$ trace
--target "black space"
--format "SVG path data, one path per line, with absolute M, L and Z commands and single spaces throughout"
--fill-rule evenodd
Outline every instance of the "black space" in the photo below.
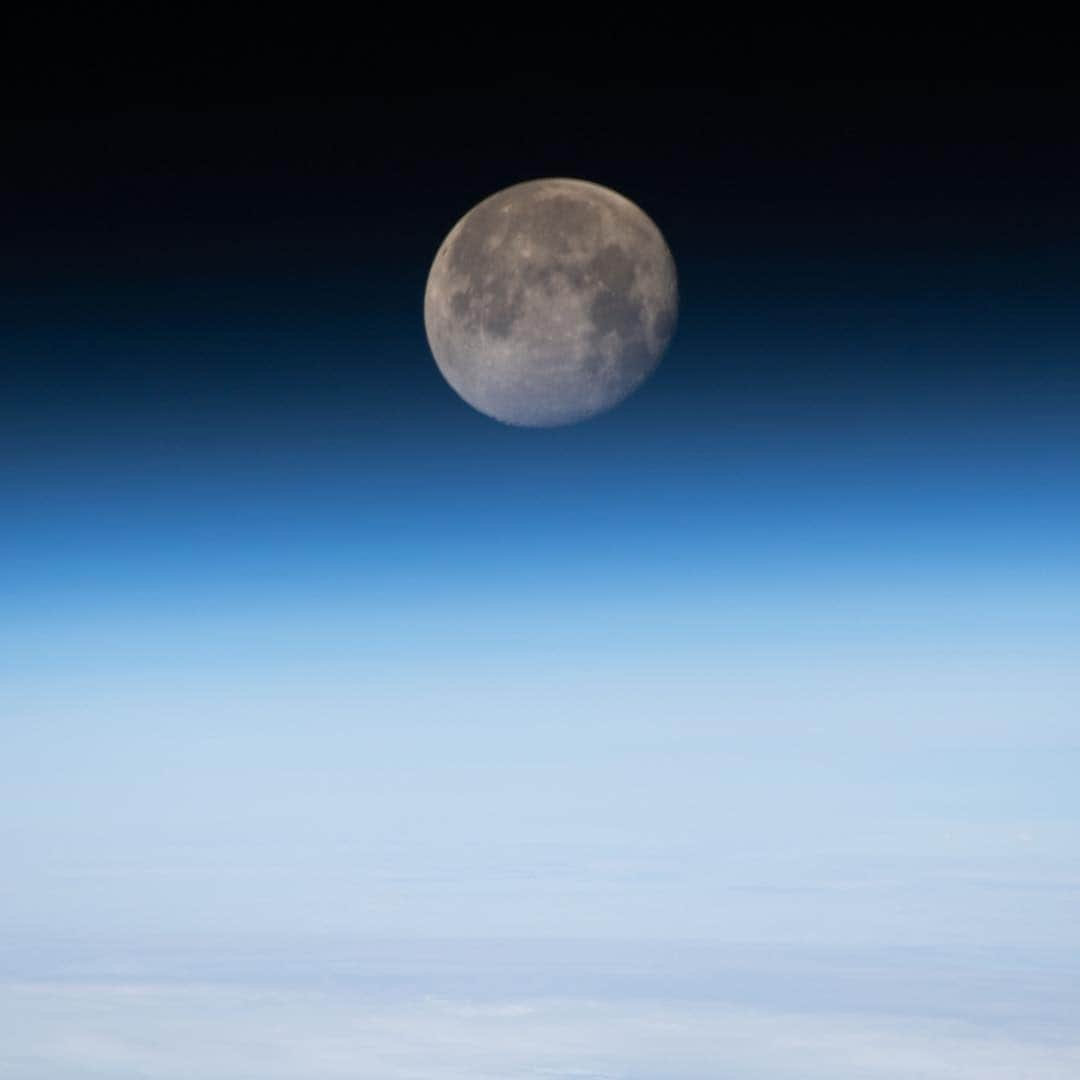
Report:
M 897 395 L 946 412 L 959 397 L 990 409 L 988 425 L 1019 395 L 1033 418 L 1079 409 L 1075 314 L 1080 271 L 1080 91 L 1064 36 L 1052 29 L 911 29 L 885 22 L 862 29 L 774 21 L 757 28 L 684 26 L 681 33 L 624 18 L 573 35 L 475 16 L 442 32 L 347 26 L 301 14 L 268 27 L 266 19 L 154 12 L 108 26 L 97 13 L 25 13 L 5 37 L 4 166 L 0 204 L 0 316 L 6 438 L 86 424 L 78 405 L 92 394 L 117 431 L 140 415 L 158 430 L 212 408 L 224 429 L 239 394 L 269 402 L 261 422 L 274 429 L 310 395 L 314 427 L 327 424 L 326 401 L 414 402 L 419 387 L 440 403 L 444 389 L 430 370 L 418 314 L 424 279 L 437 242 L 460 215 L 498 188 L 537 176 L 578 176 L 608 184 L 637 201 L 661 225 L 680 266 L 679 379 L 660 380 L 653 394 L 672 410 L 696 408 L 722 380 L 728 417 L 739 403 L 815 400 L 814 418 L 838 408 L 848 423 Z M 306 352 L 300 390 L 289 358 L 313 326 L 325 326 L 336 348 Z M 384 362 L 363 345 L 375 328 L 409 357 Z

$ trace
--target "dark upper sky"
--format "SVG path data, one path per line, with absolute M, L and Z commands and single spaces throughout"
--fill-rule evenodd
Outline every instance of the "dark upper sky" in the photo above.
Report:
M 152 22 L 116 34 L 100 26 L 37 29 L 12 50 L 16 91 L 8 97 L 0 269 L 4 379 L 0 431 L 8 463 L 167 447 L 264 448 L 280 436 L 296 445 L 357 436 L 405 413 L 434 431 L 463 415 L 428 358 L 419 311 L 424 279 L 437 242 L 464 211 L 497 188 L 534 176 L 570 174 L 610 185 L 639 202 L 664 230 L 679 266 L 683 299 L 679 339 L 639 408 L 663 421 L 722 416 L 725 431 L 757 431 L 773 441 L 807 429 L 827 438 L 894 430 L 940 436 L 970 426 L 984 441 L 1019 428 L 1070 435 L 1077 419 L 1076 298 L 1080 273 L 1080 89 L 1059 77 L 1053 63 L 1023 67 L 1010 37 L 968 39 L 972 75 L 955 69 L 952 45 L 898 34 L 832 35 L 828 50 L 791 31 L 729 36 L 719 52 L 691 42 L 657 44 L 647 65 L 640 44 L 612 51 L 602 67 L 586 42 L 556 51 L 517 35 L 493 50 L 453 38 L 334 34 L 212 36 Z M 835 61 L 856 55 L 863 73 L 849 78 Z

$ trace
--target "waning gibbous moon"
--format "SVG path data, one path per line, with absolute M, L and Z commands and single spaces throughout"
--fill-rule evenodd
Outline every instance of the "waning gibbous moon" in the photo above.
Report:
M 524 182 L 497 192 L 474 207 L 451 230 L 436 253 L 427 281 L 424 305 L 426 336 L 439 369 L 452 388 L 478 411 L 507 424 L 536 428 L 572 424 L 609 410 L 635 391 L 655 369 L 673 336 L 678 310 L 677 278 L 673 258 L 659 229 L 638 206 L 613 190 L 578 179 L 550 178 Z

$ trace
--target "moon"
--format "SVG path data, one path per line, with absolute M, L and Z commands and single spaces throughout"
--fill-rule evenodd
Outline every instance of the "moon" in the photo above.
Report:
M 425 330 L 438 369 L 458 395 L 480 412 L 506 424 L 528 427 L 550 427 L 576 423 L 609 410 L 631 395 L 654 372 L 674 333 L 679 303 L 675 263 L 660 230 L 637 205 L 611 189 L 579 179 L 547 178 L 516 184 L 486 198 L 461 218 L 439 247 L 427 280 L 424 303 Z

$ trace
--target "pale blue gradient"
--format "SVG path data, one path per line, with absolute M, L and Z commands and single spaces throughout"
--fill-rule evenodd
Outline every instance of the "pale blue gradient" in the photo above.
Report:
M 570 466 L 566 446 L 499 429 L 489 476 L 473 450 L 422 444 L 412 457 L 313 468 L 308 475 L 249 464 L 244 477 L 173 466 L 153 485 L 146 466 L 22 495 L 29 512 L 9 534 L 8 617 L 1 633 L 6 739 L 0 779 L 16 812 L 0 828 L 10 883 L 2 899 L 5 926 L 30 934 L 250 932 L 357 936 L 685 939 L 884 945 L 1080 945 L 1075 912 L 1080 893 L 1079 582 L 1071 475 L 1028 449 L 1009 472 L 954 461 L 907 463 L 887 440 L 870 463 L 771 456 L 742 469 L 659 443 L 615 450 L 600 437 L 577 437 L 581 468 Z

